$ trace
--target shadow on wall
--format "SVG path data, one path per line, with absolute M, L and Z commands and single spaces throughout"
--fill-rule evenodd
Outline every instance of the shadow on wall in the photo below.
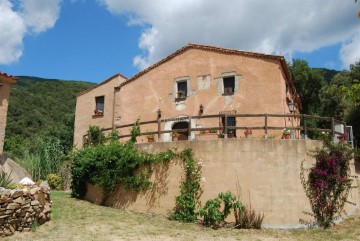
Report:
M 168 195 L 169 189 L 168 185 L 169 183 L 169 172 L 170 166 L 174 164 L 174 162 L 169 162 L 151 166 L 153 171 L 151 175 L 151 179 L 152 185 L 150 189 L 138 192 L 131 190 L 125 189 L 122 185 L 118 185 L 115 191 L 115 195 L 110 195 L 106 201 L 105 200 L 105 205 L 109 205 L 118 208 L 126 208 L 134 204 L 140 196 L 142 200 L 144 200 L 148 210 L 153 209 L 160 206 L 159 200 L 167 195 Z M 138 170 L 139 174 L 142 170 Z

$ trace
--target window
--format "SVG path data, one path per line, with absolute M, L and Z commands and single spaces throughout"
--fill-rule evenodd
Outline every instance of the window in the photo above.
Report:
M 227 117 L 227 126 L 230 127 L 236 127 L 236 118 L 234 117 Z M 231 135 L 235 137 L 236 137 L 236 129 L 228 129 L 226 134 Z M 222 117 L 222 125 L 225 126 L 225 117 Z
M 185 99 L 187 96 L 187 81 L 180 81 L 182 82 L 177 82 L 177 98 L 180 99 Z
M 223 77 L 223 81 L 224 93 L 222 94 L 227 95 L 232 95 L 234 93 L 235 87 L 235 76 L 229 76 L 227 77 Z
M 96 105 L 96 107 L 94 111 L 95 115 L 97 115 L 102 116 L 104 113 L 104 98 L 106 97 L 102 96 L 97 96 L 99 97 L 95 97 Z

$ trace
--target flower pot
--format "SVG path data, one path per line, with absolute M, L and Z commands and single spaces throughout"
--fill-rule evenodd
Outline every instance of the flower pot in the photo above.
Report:
M 172 141 L 178 141 L 178 136 L 172 136 Z
M 152 137 L 148 137 L 148 143 L 150 143 L 154 142 L 154 138 Z
M 286 133 L 284 134 L 283 135 L 284 139 L 290 139 L 290 133 Z

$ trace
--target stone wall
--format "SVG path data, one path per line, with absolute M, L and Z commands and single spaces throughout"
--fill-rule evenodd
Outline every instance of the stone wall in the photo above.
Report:
M 0 237 L 13 235 L 17 231 L 30 231 L 33 224 L 42 224 L 50 220 L 51 216 L 51 201 L 49 188 L 45 186 L 33 186 L 28 188 L 11 190 L 2 188 L 0 188 Z

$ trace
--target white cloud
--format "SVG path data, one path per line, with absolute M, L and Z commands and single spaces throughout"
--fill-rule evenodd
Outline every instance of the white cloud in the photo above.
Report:
M 37 34 L 47 30 L 48 29 L 53 27 L 59 15 L 61 0 L 25 0 L 15 1 L 18 5 L 17 9 L 13 6 L 12 1 L 6 0 L 0 0 L 0 64 L 9 64 L 18 60 L 22 56 L 23 43 L 23 39 L 26 34 L 31 33 Z
M 139 40 L 139 47 L 144 50 L 144 55 L 135 57 L 134 62 L 139 68 L 143 68 L 166 56 L 173 51 L 190 42 L 214 45 L 238 49 L 258 51 L 280 54 L 290 56 L 295 52 L 310 52 L 319 48 L 337 43 L 349 42 L 349 44 L 344 44 L 342 52 L 351 52 L 360 46 L 360 40 L 355 33 L 360 33 L 359 20 L 356 16 L 357 8 L 353 1 L 335 0 L 330 1 L 320 0 L 275 0 L 271 1 L 265 0 L 195 0 L 151 0 L 97 0 L 112 13 L 126 15 L 129 19 L 129 24 L 143 25 L 145 29 Z M 351 57 L 343 57 L 344 62 Z
M 356 35 L 351 38 L 351 40 L 343 45 L 340 52 L 340 57 L 344 68 L 348 68 L 350 64 L 354 64 L 356 62 L 360 61 L 360 33 L 359 31 Z

